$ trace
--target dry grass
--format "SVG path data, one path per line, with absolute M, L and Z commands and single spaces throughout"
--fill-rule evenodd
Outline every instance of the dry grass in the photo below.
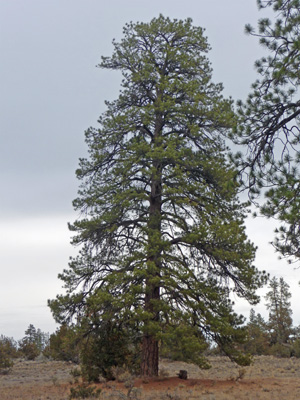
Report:
M 122 376 L 121 382 L 111 382 L 99 384 L 102 390 L 100 399 L 105 400 L 138 399 L 145 400 L 192 400 L 196 399 L 207 400 L 292 400 L 300 400 L 300 360 L 295 358 L 281 359 L 269 356 L 265 357 L 256 357 L 252 366 L 240 368 L 223 357 L 211 357 L 210 361 L 213 367 L 209 370 L 201 370 L 194 365 L 176 362 L 161 361 L 160 368 L 163 375 L 155 379 L 133 379 L 129 376 Z M 75 368 L 73 364 L 61 362 L 23 362 L 16 362 L 10 374 L 0 376 L 0 400 L 7 400 L 68 400 L 72 379 L 70 372 Z M 180 369 L 188 370 L 188 380 L 184 381 L 176 377 Z

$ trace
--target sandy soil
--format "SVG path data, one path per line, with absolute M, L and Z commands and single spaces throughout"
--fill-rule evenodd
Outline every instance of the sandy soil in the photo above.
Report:
M 128 379 L 124 382 L 109 382 L 98 385 L 102 390 L 100 398 L 104 400 L 134 399 L 153 400 L 157 399 L 165 400 L 169 399 L 178 400 L 200 399 L 205 400 L 229 400 L 233 399 L 244 400 L 300 400 L 300 360 L 295 358 L 281 359 L 269 356 L 256 357 L 253 365 L 249 367 L 239 367 L 222 357 L 211 357 L 210 361 L 213 367 L 209 370 L 201 370 L 194 365 L 178 362 L 161 361 L 160 370 L 163 376 L 155 379 Z M 70 391 L 70 387 L 74 386 L 70 372 L 75 366 L 69 363 L 60 362 L 26 361 L 17 361 L 9 374 L 0 376 L 0 400 L 11 400 L 68 400 Z M 182 369 L 188 370 L 188 380 L 182 380 L 175 376 Z

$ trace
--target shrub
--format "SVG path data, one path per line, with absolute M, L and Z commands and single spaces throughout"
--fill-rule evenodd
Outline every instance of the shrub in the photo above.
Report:
M 6 336 L 2 335 L 0 337 L 0 374 L 4 374 L 8 373 L 13 365 L 13 363 L 12 359 L 13 359 L 18 357 L 17 342 L 12 338 L 4 337 Z
M 71 388 L 70 391 L 71 392 L 69 398 L 70 400 L 73 399 L 82 399 L 95 398 L 99 398 L 101 391 L 101 389 L 97 389 L 93 386 L 89 386 L 85 384 L 81 384 L 74 388 Z
M 1 353 L 6 355 L 9 358 L 14 359 L 12 358 L 17 358 L 18 356 L 17 342 L 12 338 L 7 337 L 3 335 L 1 335 L 0 338 L 0 343 Z
M 5 349 L 0 343 L 0 374 L 4 374 L 8 372 L 13 365 L 13 363 L 5 351 Z
M 117 366 L 116 367 L 112 367 L 111 370 L 112 375 L 117 382 L 128 382 L 128 381 L 132 380 L 133 376 L 132 375 L 129 371 L 124 368 Z
M 298 338 L 293 342 L 292 346 L 291 355 L 296 357 L 299 358 L 300 358 L 300 339 Z
M 24 356 L 27 360 L 34 360 L 40 353 L 40 349 L 39 349 L 37 344 L 35 343 L 28 342 L 26 338 L 19 342 L 19 349 L 20 351 Z
M 283 344 L 277 343 L 273 345 L 272 345 L 269 350 L 269 354 L 274 356 L 279 357 L 287 358 L 291 357 L 292 351 L 292 346 L 287 344 Z
M 81 370 L 78 368 L 73 368 L 70 372 L 71 376 L 73 376 L 75 378 L 79 378 L 81 375 Z
M 140 365 L 137 349 L 138 349 L 137 343 L 133 343 L 130 332 L 123 329 L 110 321 L 103 323 L 99 326 L 84 339 L 81 346 L 80 358 L 82 374 L 83 378 L 90 382 L 98 382 L 100 376 L 101 376 L 108 380 L 115 380 L 115 377 L 112 368 L 117 366 L 122 367 L 133 373 L 137 373 Z

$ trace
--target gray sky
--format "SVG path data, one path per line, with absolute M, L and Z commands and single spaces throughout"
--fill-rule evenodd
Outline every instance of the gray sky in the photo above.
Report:
M 0 214 L 0 266 L 1 270 L 0 291 L 0 334 L 21 338 L 30 323 L 45 331 L 53 332 L 56 326 L 46 304 L 48 298 L 53 298 L 62 291 L 57 274 L 67 267 L 69 256 L 77 253 L 69 244 L 70 238 L 66 223 L 76 218 L 71 202 L 76 196 L 78 184 L 74 176 L 79 157 L 85 156 L 84 130 L 90 126 L 97 126 L 96 120 L 104 110 L 104 100 L 112 100 L 118 96 L 120 77 L 116 72 L 104 71 L 94 67 L 100 62 L 101 55 L 110 55 L 112 50 L 111 41 L 122 37 L 122 29 L 125 23 L 131 21 L 147 22 L 161 13 L 168 17 L 182 19 L 192 16 L 194 24 L 205 28 L 212 50 L 209 55 L 214 71 L 214 82 L 223 82 L 226 96 L 231 95 L 234 99 L 245 98 L 256 75 L 253 65 L 255 60 L 264 54 L 256 39 L 244 35 L 244 25 L 249 22 L 256 26 L 257 20 L 267 14 L 258 11 L 255 0 L 151 0 L 28 0 L 0 0 L 0 107 L 0 177 L 1 181 Z M 300 277 L 300 273 L 283 261 L 279 262 L 270 245 L 274 224 L 264 220 L 248 221 L 249 236 L 259 247 L 256 265 L 276 276 L 283 276 L 293 291 L 292 304 L 295 324 L 300 324 L 300 311 L 296 306 L 300 299 L 297 281 Z M 238 301 L 236 310 L 248 317 L 250 308 L 247 303 Z M 267 316 L 263 301 L 256 310 Z

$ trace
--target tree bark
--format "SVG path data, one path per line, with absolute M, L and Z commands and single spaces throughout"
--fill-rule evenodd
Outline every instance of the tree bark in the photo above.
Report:
M 153 160 L 154 171 L 151 178 L 151 192 L 149 200 L 148 243 L 148 253 L 147 257 L 148 267 L 148 275 L 146 279 L 144 310 L 153 315 L 151 320 L 155 322 L 159 322 L 159 310 L 154 306 L 155 302 L 160 299 L 160 286 L 150 280 L 160 276 L 161 264 L 161 252 L 160 248 L 161 232 L 162 182 L 162 165 L 161 160 Z M 153 326 L 150 332 L 145 325 L 145 329 L 142 344 L 141 374 L 145 376 L 158 376 L 159 350 L 159 345 L 158 341 L 153 334 Z M 153 140 L 153 147 L 160 146 L 160 139 L 162 127 L 162 117 L 158 113 L 156 120 L 155 132 Z
M 147 336 L 145 335 L 143 339 L 142 358 L 141 372 L 143 376 L 158 376 L 158 366 L 159 356 L 158 341 L 156 340 L 151 336 Z
M 160 193 L 157 195 L 151 196 L 150 207 L 149 226 L 149 244 L 148 265 L 150 269 L 145 283 L 145 299 L 144 308 L 146 312 L 152 314 L 151 320 L 155 322 L 159 322 L 159 312 L 155 306 L 155 301 L 160 300 L 160 288 L 157 284 L 153 284 L 152 279 L 160 276 L 161 262 L 160 260 L 161 252 L 156 250 L 154 254 L 151 250 L 157 248 L 157 241 L 161 234 L 161 220 L 160 216 L 161 210 L 161 197 Z M 141 374 L 145 376 L 158 376 L 159 350 L 158 341 L 153 334 L 145 327 L 142 346 Z M 155 186 L 155 193 L 157 190 L 161 191 L 160 184 L 155 183 L 153 186 Z M 147 324 L 148 320 L 144 322 Z
M 142 350 L 141 371 L 142 376 L 158 376 L 159 354 L 159 344 L 157 339 L 151 334 L 145 331 L 142 343 Z M 152 288 L 152 293 L 146 294 L 145 305 L 145 309 L 148 311 L 152 311 L 153 315 L 153 319 L 157 321 L 159 320 L 159 313 L 154 311 L 152 306 L 151 299 L 159 299 L 159 287 Z

